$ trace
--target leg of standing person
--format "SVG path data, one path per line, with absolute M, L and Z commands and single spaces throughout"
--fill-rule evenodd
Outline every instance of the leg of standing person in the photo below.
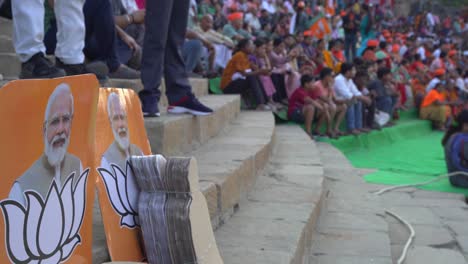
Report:
M 186 0 L 174 1 L 176 0 L 155 0 L 146 2 L 146 7 L 145 26 L 146 30 L 143 50 L 142 73 L 142 81 L 144 85 L 144 90 L 139 94 L 142 102 L 142 109 L 145 116 L 159 116 L 158 104 L 161 93 L 159 89 L 163 72 L 165 77 L 166 93 L 169 102 L 168 113 L 190 113 L 196 115 L 207 115 L 212 113 L 213 111 L 199 102 L 192 94 L 190 85 L 185 68 L 184 60 L 180 51 L 185 39 L 190 1 Z
M 93 0 L 86 0 L 83 9 L 86 30 L 85 41 L 85 46 L 83 51 L 85 55 L 92 62 L 85 66 L 90 72 L 96 73 L 96 70 L 89 69 L 94 65 L 103 65 L 102 61 L 106 64 L 110 78 L 127 79 L 135 79 L 139 78 L 139 72 L 129 68 L 121 63 L 117 55 L 117 49 L 116 44 L 117 38 L 114 19 L 109 1 Z M 51 24 L 45 36 L 44 40 L 47 50 L 47 54 L 54 54 L 57 42 L 57 25 L 54 19 Z M 107 72 L 100 75 L 96 74 L 99 80 L 106 79 Z
M 196 99 L 192 93 L 192 89 L 188 79 L 187 73 L 185 69 L 185 64 L 182 55 L 180 51 L 185 40 L 185 36 L 187 28 L 190 2 L 189 0 L 174 0 L 171 15 L 171 23 L 170 21 L 164 60 L 164 73 L 166 88 L 166 94 L 169 102 L 168 113 L 191 113 L 197 115 L 204 115 L 211 114 L 213 111 L 209 108 L 203 105 Z
M 0 0 L 0 17 L 3 17 L 11 20 L 12 19 L 11 2 L 12 1 L 6 1 Z
M 87 65 L 84 64 L 84 55 L 83 51 L 85 43 L 85 20 L 83 10 L 85 0 L 55 0 L 54 8 L 57 24 L 57 46 L 55 51 L 56 65 L 64 70 L 69 75 L 76 75 L 88 73 L 92 73 L 102 80 L 107 78 L 108 70 L 107 66 L 101 62 L 97 62 Z
M 85 0 L 56 0 L 54 7 L 57 23 L 58 34 L 57 35 L 57 46 L 55 52 L 56 57 L 60 59 L 60 61 L 67 65 L 83 64 L 84 60 L 84 56 L 83 52 L 85 36 L 85 26 L 83 8 Z
M 21 72 L 19 77 L 22 79 L 33 78 L 51 78 L 64 76 L 66 74 L 63 70 L 56 67 L 44 56 L 45 51 L 45 47 L 43 43 L 44 35 L 44 0 L 12 0 L 13 30 L 13 42 L 16 53 L 22 63 Z
M 168 37 L 168 33 L 171 16 L 172 8 L 174 0 L 155 0 L 146 2 L 145 28 L 146 32 L 145 33 L 143 49 L 143 55 L 141 73 L 142 82 L 145 89 L 138 94 L 142 103 L 142 109 L 145 115 L 152 116 L 160 116 L 158 105 L 161 95 L 160 86 L 163 73 L 164 59 L 165 51 Z

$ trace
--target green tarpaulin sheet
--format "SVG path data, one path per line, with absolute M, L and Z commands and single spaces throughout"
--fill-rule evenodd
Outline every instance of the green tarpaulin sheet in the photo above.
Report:
M 393 185 L 413 184 L 428 181 L 442 174 L 447 174 L 444 156 L 444 151 L 441 144 L 441 140 L 443 136 L 443 132 L 433 132 L 429 122 L 418 120 L 411 114 L 406 113 L 396 126 L 356 137 L 346 137 L 336 140 L 324 140 L 341 150 L 354 166 L 360 168 L 373 168 L 377 171 L 365 176 L 365 180 L 370 183 Z M 468 190 L 459 188 L 452 187 L 447 179 L 446 179 L 424 186 L 419 187 L 420 189 L 443 192 L 460 193 L 468 195 Z

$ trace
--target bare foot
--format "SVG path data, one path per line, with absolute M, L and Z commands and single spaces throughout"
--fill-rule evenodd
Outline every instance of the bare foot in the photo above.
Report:
M 333 132 L 327 132 L 327 136 L 332 139 L 338 139 L 339 137 Z
M 338 129 L 337 129 L 333 131 L 335 132 L 334 133 L 338 136 L 343 136 L 346 134 L 342 132 Z

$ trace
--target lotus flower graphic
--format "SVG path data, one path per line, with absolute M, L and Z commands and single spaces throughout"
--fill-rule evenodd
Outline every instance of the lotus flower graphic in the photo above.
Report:
M 25 193 L 27 204 L 26 208 L 15 200 L 5 200 L 0 202 L 0 205 L 4 215 L 6 230 L 6 241 L 8 256 L 13 263 L 46 263 L 55 264 L 65 262 L 71 255 L 74 250 L 81 242 L 81 238 L 79 232 L 82 225 L 86 202 L 86 188 L 89 169 L 86 169 L 80 176 L 74 188 L 73 185 L 74 172 L 69 175 L 60 193 L 55 180 L 52 183 L 45 200 L 35 191 L 26 191 Z
M 110 164 L 112 171 L 106 168 L 99 168 L 97 169 L 105 184 L 108 197 L 114 209 L 121 217 L 120 225 L 132 228 L 139 226 L 137 207 L 138 209 L 138 197 L 139 193 L 136 181 L 133 175 L 133 171 L 131 166 L 127 161 L 125 173 L 117 164 Z

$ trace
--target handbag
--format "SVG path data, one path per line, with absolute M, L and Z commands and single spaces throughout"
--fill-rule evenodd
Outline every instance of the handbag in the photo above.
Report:
M 390 115 L 388 113 L 381 111 L 376 110 L 374 117 L 374 121 L 379 127 L 383 127 L 384 126 L 390 121 Z

